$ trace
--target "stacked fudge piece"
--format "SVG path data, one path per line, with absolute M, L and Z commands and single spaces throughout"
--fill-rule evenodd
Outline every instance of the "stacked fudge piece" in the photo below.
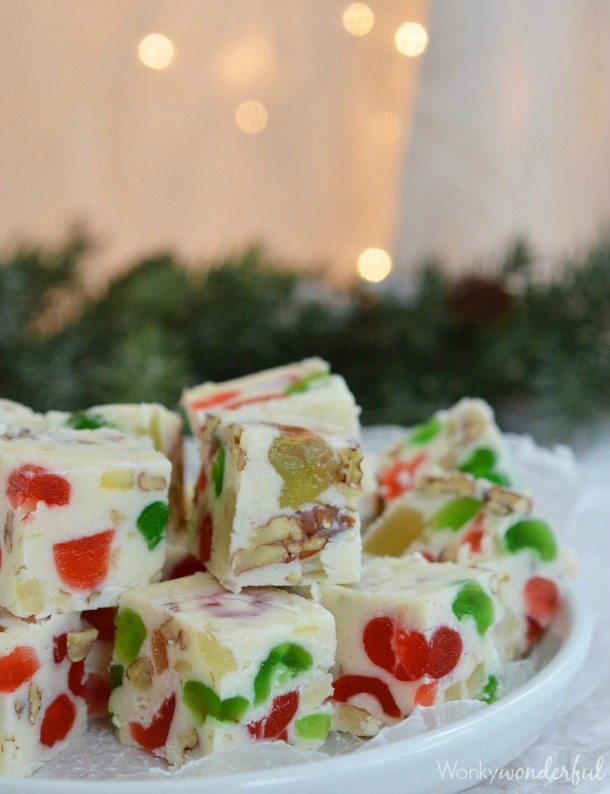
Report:
M 0 775 L 28 774 L 86 729 L 87 715 L 105 710 L 109 692 L 108 673 L 114 630 L 114 613 L 122 593 L 160 577 L 165 558 L 165 533 L 169 515 L 168 496 L 173 465 L 149 443 L 118 430 L 119 418 L 105 422 L 79 415 L 76 426 L 71 416 L 41 415 L 4 400 L 0 405 L 0 632 Z

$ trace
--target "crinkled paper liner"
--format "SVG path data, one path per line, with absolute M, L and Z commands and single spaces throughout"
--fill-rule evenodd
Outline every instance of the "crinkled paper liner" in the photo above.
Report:
M 165 762 L 140 750 L 119 744 L 106 724 L 98 723 L 92 725 L 85 736 L 71 743 L 68 751 L 49 762 L 36 773 L 36 777 L 71 779 L 145 779 L 222 776 L 242 772 L 262 770 L 306 762 L 314 764 L 331 756 L 354 752 L 411 737 L 452 722 L 487 706 L 479 701 L 460 700 L 425 708 L 418 707 L 405 721 L 383 730 L 373 739 L 365 740 L 333 732 L 321 751 L 303 752 L 281 742 L 262 742 L 219 752 L 186 764 L 179 770 L 169 771 Z M 509 441 L 515 460 L 536 499 L 537 510 L 562 532 L 578 492 L 579 474 L 571 451 L 563 446 L 550 450 L 539 448 L 528 436 L 510 436 Z M 549 631 L 543 641 L 537 645 L 530 657 L 507 665 L 500 681 L 500 694 L 505 695 L 531 678 L 557 652 L 558 639 Z M 365 445 L 373 454 L 405 433 L 404 429 L 391 427 L 376 427 L 365 430 Z

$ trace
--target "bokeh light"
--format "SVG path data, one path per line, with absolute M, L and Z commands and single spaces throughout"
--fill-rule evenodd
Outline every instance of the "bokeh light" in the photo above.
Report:
M 420 55 L 425 51 L 428 41 L 428 34 L 424 26 L 416 22 L 406 22 L 397 29 L 394 37 L 397 50 L 402 54 L 409 57 L 416 57 Z
M 370 7 L 364 3 L 353 3 L 344 10 L 342 18 L 344 28 L 349 33 L 355 36 L 365 36 L 370 32 L 374 24 L 374 14 Z
M 173 42 L 166 35 L 159 33 L 151 33 L 142 38 L 137 49 L 139 59 L 143 65 L 155 70 L 162 70 L 167 68 L 171 63 L 175 54 L 175 50 Z
M 390 273 L 392 269 L 392 260 L 388 252 L 380 248 L 367 248 L 359 254 L 357 262 L 357 269 L 359 274 L 362 279 L 369 282 L 376 283 L 383 281 Z
M 248 134 L 256 134 L 261 132 L 266 128 L 268 120 L 268 113 L 266 107 L 262 102 L 255 100 L 246 100 L 239 105 L 235 112 L 235 123 L 240 130 Z

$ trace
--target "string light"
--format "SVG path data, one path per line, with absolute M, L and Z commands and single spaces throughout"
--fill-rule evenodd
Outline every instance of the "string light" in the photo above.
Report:
M 390 273 L 392 269 L 392 260 L 388 252 L 380 248 L 367 248 L 360 253 L 357 262 L 357 269 L 359 274 L 362 279 L 369 282 L 376 283 L 383 281 Z
M 402 124 L 397 114 L 390 111 L 380 111 L 372 116 L 369 125 L 369 134 L 374 141 L 384 146 L 391 146 L 397 143 L 401 132 Z
M 394 38 L 397 50 L 402 54 L 409 57 L 417 57 L 425 51 L 428 41 L 428 34 L 424 26 L 416 22 L 406 22 L 396 30 Z
M 370 7 L 364 3 L 357 2 L 350 5 L 344 10 L 342 18 L 344 29 L 352 35 L 361 37 L 367 35 L 373 27 L 374 23 L 374 14 Z
M 257 134 L 261 132 L 266 128 L 268 120 L 268 113 L 264 104 L 256 100 L 246 100 L 239 105 L 235 112 L 235 123 L 240 130 L 248 134 Z
M 157 33 L 150 33 L 141 39 L 137 49 L 138 57 L 142 64 L 154 70 L 162 70 L 167 68 L 171 63 L 175 54 L 175 50 L 173 42 L 168 37 L 163 34 Z

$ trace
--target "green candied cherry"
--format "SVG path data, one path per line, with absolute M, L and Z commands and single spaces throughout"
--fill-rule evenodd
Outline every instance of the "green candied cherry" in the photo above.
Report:
M 295 721 L 294 728 L 296 735 L 303 739 L 316 740 L 325 740 L 330 730 L 331 718 L 329 714 L 322 713 L 318 713 L 305 716 L 300 718 Z
M 103 418 L 93 413 L 89 413 L 85 411 L 75 411 L 67 418 L 66 425 L 76 430 L 91 429 L 98 429 L 110 425 Z
M 223 489 L 225 466 L 225 451 L 222 445 L 219 448 L 213 463 L 211 473 L 211 478 L 214 490 L 214 493 L 217 498 L 221 495 Z
M 202 726 L 208 716 L 224 722 L 239 722 L 244 715 L 249 705 L 247 699 L 239 696 L 221 700 L 215 691 L 198 680 L 188 680 L 183 688 L 182 695 L 183 701 L 188 708 L 199 725 Z
M 548 524 L 540 519 L 523 519 L 510 527 L 505 534 L 506 547 L 511 554 L 515 554 L 524 548 L 528 548 L 537 553 L 542 561 L 552 561 L 557 555 L 557 546 L 555 538 Z
M 261 665 L 254 681 L 254 703 L 258 705 L 267 701 L 270 696 L 273 682 L 276 677 L 281 681 L 296 677 L 299 673 L 309 670 L 312 666 L 313 661 L 311 655 L 301 646 L 291 643 L 284 643 L 274 647 Z
M 321 493 L 338 480 L 340 464 L 336 461 L 333 452 L 323 439 L 306 430 L 298 428 L 286 428 L 272 443 L 269 452 L 269 461 L 284 482 L 279 501 L 279 507 L 295 509 L 314 501 Z
M 477 478 L 485 479 L 498 485 L 509 486 L 510 482 L 506 476 L 495 468 L 497 461 L 497 455 L 492 449 L 485 447 L 474 450 L 468 458 L 458 466 L 458 470 L 472 475 Z
M 494 617 L 494 612 L 493 603 L 491 598 L 476 581 L 471 580 L 464 583 L 461 587 L 452 605 L 453 612 L 460 621 L 465 617 L 469 616 L 474 619 L 479 634 L 483 636 L 493 623 Z
M 429 443 L 440 434 L 442 427 L 440 420 L 435 417 L 431 417 L 431 418 L 413 427 L 410 432 L 408 439 L 409 443 L 415 445 L 423 445 Z
M 433 530 L 439 530 L 450 529 L 454 531 L 458 530 L 468 522 L 474 518 L 481 509 L 483 504 L 482 501 L 473 497 L 463 496 L 451 500 L 438 510 L 427 522 L 428 526 Z
M 498 697 L 498 678 L 493 674 L 489 676 L 485 686 L 478 699 L 486 703 L 490 704 L 496 701 Z
M 331 374 L 326 371 L 319 371 L 303 377 L 285 388 L 284 392 L 286 395 L 302 393 L 308 391 L 310 388 L 322 385 L 331 378 Z
M 116 631 L 114 645 L 114 655 L 117 660 L 125 666 L 129 666 L 138 656 L 141 647 L 147 635 L 146 627 L 141 617 L 131 609 L 127 608 L 119 609 L 116 618 Z
M 139 531 L 143 536 L 149 549 L 152 550 L 163 540 L 169 516 L 169 508 L 166 502 L 156 501 L 146 506 L 139 515 L 136 524 Z
M 111 664 L 109 668 L 109 682 L 111 690 L 113 690 L 121 686 L 123 682 L 124 669 L 123 665 L 119 664 Z

